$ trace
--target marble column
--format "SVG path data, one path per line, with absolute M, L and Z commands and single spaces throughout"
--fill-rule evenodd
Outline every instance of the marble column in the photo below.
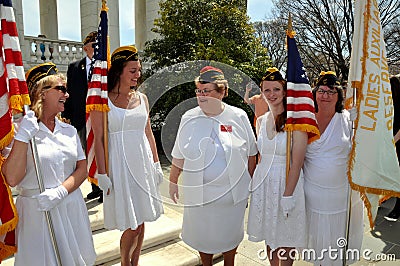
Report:
M 13 0 L 13 4 L 14 12 L 16 23 L 18 34 L 21 52 L 23 61 L 26 62 L 29 58 L 30 54 L 30 50 L 29 43 L 25 43 L 24 32 L 23 10 L 22 4 L 22 0 Z
M 146 41 L 152 40 L 158 38 L 159 35 L 151 31 L 151 30 L 154 26 L 154 20 L 158 17 L 159 17 L 158 13 L 159 9 L 159 0 L 147 0 L 146 3 Z
M 80 8 L 81 30 L 81 40 L 83 40 L 87 35 L 89 33 L 93 31 L 97 31 L 99 23 L 99 16 L 101 8 L 101 1 L 97 0 L 81 0 L 80 3 Z
M 58 29 L 57 8 L 57 0 L 39 0 L 40 16 L 40 28 L 41 34 L 47 35 L 45 36 L 50 39 L 57 40 L 58 38 Z
M 146 38 L 147 27 L 146 22 L 146 0 L 135 0 L 135 4 L 134 6 L 135 10 L 134 14 L 135 24 L 135 45 L 140 52 L 144 49 L 144 45 L 147 39 Z
M 107 5 L 109 9 L 108 14 L 108 28 L 110 39 L 110 49 L 111 53 L 117 48 L 120 46 L 120 42 L 119 21 L 119 0 L 111 0 L 107 1 Z
M 100 19 L 100 15 L 102 4 L 102 0 L 80 0 L 81 22 L 81 36 L 82 40 L 86 37 L 88 33 L 94 31 L 98 30 Z M 119 4 L 119 0 L 107 0 L 108 14 L 108 34 L 110 38 L 110 50 L 111 52 L 115 49 L 120 46 L 119 23 L 119 10 L 118 12 Z

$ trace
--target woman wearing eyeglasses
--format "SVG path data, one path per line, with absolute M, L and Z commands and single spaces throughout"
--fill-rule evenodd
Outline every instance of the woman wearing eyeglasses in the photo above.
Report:
M 308 248 L 314 249 L 319 258 L 324 249 L 339 249 L 343 247 L 341 240 L 345 238 L 346 222 L 346 214 L 348 203 L 348 195 L 349 185 L 347 177 L 347 167 L 351 145 L 352 118 L 356 115 L 351 115 L 343 106 L 343 91 L 335 72 L 329 71 L 320 74 L 316 87 L 313 91 L 316 113 L 316 117 L 321 135 L 319 139 L 308 145 L 303 169 L 305 180 L 304 187 L 306 199 L 306 207 L 308 222 Z M 363 213 L 362 204 L 358 192 L 352 192 L 352 204 L 349 241 L 349 248 L 361 248 L 363 225 Z M 326 253 L 322 259 L 308 259 L 316 265 L 342 265 L 342 258 L 332 259 Z M 354 113 L 355 109 L 349 112 Z
M 223 73 L 220 69 L 210 66 L 206 66 L 200 70 L 200 75 L 195 81 L 198 106 L 186 112 L 182 117 L 172 154 L 173 159 L 170 174 L 170 186 L 169 191 L 171 199 L 176 203 L 181 199 L 184 205 L 184 212 L 182 232 L 182 238 L 184 242 L 199 252 L 203 266 L 212 265 L 213 254 L 222 253 L 224 258 L 224 265 L 233 266 L 236 250 L 244 235 L 244 215 L 249 192 L 248 188 L 255 166 L 255 156 L 257 152 L 254 135 L 247 114 L 242 110 L 224 103 L 222 99 L 228 95 L 228 83 Z M 178 187 L 178 177 L 183 173 L 181 195 Z
M 64 109 L 64 105 L 69 96 L 65 86 L 66 82 L 65 77 L 57 72 L 56 66 L 51 63 L 44 63 L 29 70 L 26 75 L 32 104 L 31 109 L 23 118 L 18 128 L 11 151 L 2 168 L 2 172 L 10 186 L 17 186 L 19 193 L 16 203 L 19 218 L 16 233 L 16 239 L 18 250 L 15 256 L 15 265 L 57 265 L 53 248 L 50 239 L 50 235 L 43 211 L 50 211 L 54 227 L 55 236 L 63 265 L 93 265 L 96 258 L 86 205 L 81 192 L 78 188 L 87 177 L 87 164 L 77 132 L 74 127 L 59 120 L 59 115 Z M 40 193 L 29 141 L 35 137 L 45 191 Z

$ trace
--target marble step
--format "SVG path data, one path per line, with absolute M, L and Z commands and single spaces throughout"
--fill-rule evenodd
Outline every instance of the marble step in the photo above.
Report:
M 145 232 L 145 236 L 143 245 L 143 249 L 146 249 L 157 246 L 161 244 L 172 240 L 178 238 L 181 230 L 181 224 L 168 217 L 166 215 L 162 215 L 157 221 L 146 223 Z M 103 229 L 102 230 L 98 230 L 93 233 L 93 238 L 97 255 L 96 264 L 97 265 L 103 264 L 107 262 L 112 261 L 120 257 L 119 250 L 119 242 L 122 232 L 115 230 L 107 231 Z
M 185 244 L 178 238 L 173 240 L 163 243 L 157 246 L 146 249 L 142 251 L 139 262 L 141 266 L 156 266 L 160 265 L 183 266 L 191 266 L 200 265 L 200 259 L 198 253 L 194 250 L 189 247 Z M 118 260 L 103 264 L 106 266 L 115 266 L 120 265 Z
M 103 227 L 103 209 L 102 204 L 97 203 L 96 199 L 89 202 L 87 202 L 88 211 L 92 229 L 95 248 L 97 254 L 96 265 L 99 265 L 111 261 L 119 260 L 119 241 L 122 233 L 118 230 L 105 230 Z M 143 249 L 147 249 L 161 244 L 178 238 L 181 231 L 182 214 L 179 213 L 167 207 L 164 208 L 164 213 L 157 221 L 146 223 L 145 233 L 145 237 L 143 245 Z M 2 262 L 2 265 L 7 266 L 14 265 L 14 258 L 10 257 Z
M 142 266 L 161 266 L 165 265 L 176 266 L 196 266 L 201 265 L 201 260 L 198 252 L 190 247 L 184 243 L 181 239 L 178 238 L 173 240 L 163 243 L 157 246 L 146 249 L 143 250 L 140 257 L 139 264 Z M 116 266 L 120 265 L 119 260 L 115 260 L 101 265 L 108 266 Z M 214 257 L 214 263 L 218 263 L 222 258 L 222 254 L 215 254 Z

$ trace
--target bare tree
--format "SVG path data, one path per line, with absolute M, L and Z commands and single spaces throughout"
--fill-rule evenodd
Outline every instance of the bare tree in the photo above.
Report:
M 283 38 L 278 32 L 285 32 L 287 23 L 288 13 L 291 12 L 293 17 L 293 27 L 297 34 L 296 38 L 299 50 L 301 54 L 303 62 L 308 71 L 310 78 L 315 77 L 323 70 L 335 70 L 338 75 L 343 79 L 347 79 L 348 74 L 353 32 L 354 32 L 353 0 L 273 0 L 274 6 L 271 18 L 266 21 L 266 26 L 256 28 L 257 35 L 268 37 L 262 42 L 270 50 L 270 57 L 273 62 L 281 62 L 282 54 L 278 52 L 274 45 L 279 41 L 275 38 Z M 381 21 L 384 32 L 385 41 L 387 45 L 387 53 L 389 60 L 390 70 L 392 74 L 397 74 L 400 70 L 400 1 L 396 0 L 378 0 L 379 6 L 381 13 Z M 266 34 L 258 31 L 263 28 L 270 31 Z
M 258 22 L 252 23 L 255 29 L 255 33 L 258 38 L 260 38 L 261 42 L 266 49 L 267 47 L 267 52 L 268 56 L 272 59 L 272 65 L 276 67 L 281 70 L 281 69 L 286 67 L 287 56 L 287 52 L 285 48 L 285 37 L 286 35 L 284 29 L 287 25 L 287 21 L 280 19 L 271 19 L 264 22 Z

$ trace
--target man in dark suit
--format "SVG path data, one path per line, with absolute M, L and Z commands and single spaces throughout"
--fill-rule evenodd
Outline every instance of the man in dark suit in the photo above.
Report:
M 70 63 L 67 72 L 67 85 L 69 97 L 65 104 L 65 109 L 62 116 L 70 121 L 70 122 L 77 130 L 84 150 L 86 150 L 86 98 L 88 89 L 89 73 L 92 66 L 92 59 L 94 52 L 93 44 L 95 43 L 97 35 L 97 30 L 89 33 L 83 41 L 83 49 L 87 55 L 83 59 Z M 94 199 L 99 197 L 99 202 L 103 202 L 102 196 L 102 192 L 99 187 L 92 183 L 92 191 L 87 195 L 87 199 Z

